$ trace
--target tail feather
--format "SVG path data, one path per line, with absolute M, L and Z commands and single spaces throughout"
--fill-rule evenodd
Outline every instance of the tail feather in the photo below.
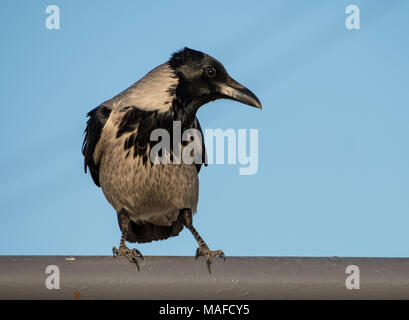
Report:
M 183 216 L 179 215 L 177 220 L 170 226 L 162 226 L 153 224 L 149 222 L 145 222 L 140 224 L 135 223 L 131 220 L 129 226 L 126 240 L 130 242 L 146 243 L 158 240 L 163 240 L 172 237 L 176 236 L 180 233 L 184 226 L 182 222 L 182 217 Z

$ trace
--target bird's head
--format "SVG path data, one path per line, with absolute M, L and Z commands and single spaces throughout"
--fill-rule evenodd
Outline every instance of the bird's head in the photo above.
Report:
M 194 107 L 197 108 L 208 102 L 218 99 L 230 99 L 261 109 L 262 106 L 258 98 L 248 89 L 230 77 L 221 63 L 205 53 L 184 47 L 186 48 L 173 54 L 168 63 L 171 67 L 178 78 L 179 82 L 175 92 L 177 96 Z

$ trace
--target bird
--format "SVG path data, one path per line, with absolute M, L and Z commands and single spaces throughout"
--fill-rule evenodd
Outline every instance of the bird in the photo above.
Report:
M 172 131 L 174 122 L 179 122 L 182 130 L 193 129 L 204 135 L 196 115 L 199 108 L 212 101 L 219 99 L 230 99 L 260 109 L 262 108 L 261 102 L 254 93 L 230 77 L 222 63 L 204 52 L 185 47 L 171 55 L 168 61 L 156 67 L 139 80 L 112 98 L 102 103 L 88 113 L 84 140 L 82 146 L 85 173 L 89 172 L 95 184 L 102 189 L 104 196 L 116 211 L 121 235 L 119 248 L 112 247 L 114 257 L 123 256 L 140 268 L 138 258 L 145 259 L 138 249 L 129 249 L 125 243 L 145 243 L 177 236 L 185 227 L 190 231 L 198 244 L 195 257 L 204 257 L 209 271 L 214 258 L 226 259 L 223 250 L 211 250 L 193 225 L 193 216 L 196 212 L 199 195 L 199 183 L 198 174 L 203 164 L 207 164 L 205 145 L 203 139 L 199 143 L 202 152 L 199 161 L 188 163 L 175 161 L 175 146 L 161 150 L 171 157 L 169 162 L 153 162 L 150 152 L 156 146 L 150 135 L 157 129 Z M 186 143 L 180 143 L 180 149 L 186 148 Z

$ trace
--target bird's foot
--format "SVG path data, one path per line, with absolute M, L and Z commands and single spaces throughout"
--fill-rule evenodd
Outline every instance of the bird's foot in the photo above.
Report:
M 225 255 L 223 251 L 221 250 L 213 250 L 215 251 L 210 250 L 207 246 L 201 246 L 197 248 L 196 253 L 195 259 L 198 259 L 198 257 L 203 256 L 205 257 L 209 273 L 210 275 L 211 271 L 210 266 L 212 262 L 214 257 L 221 258 L 225 261 Z
M 140 251 L 134 248 L 135 249 L 129 249 L 128 247 L 124 246 L 120 246 L 118 250 L 116 247 L 113 247 L 113 253 L 114 257 L 119 256 L 123 256 L 127 258 L 131 263 L 135 263 L 138 269 L 138 271 L 140 271 L 140 267 L 138 262 L 137 259 L 139 257 L 143 260 L 144 260 L 143 256 Z

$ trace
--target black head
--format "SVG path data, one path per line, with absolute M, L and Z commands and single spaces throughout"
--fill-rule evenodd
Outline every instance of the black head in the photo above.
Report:
M 170 65 L 179 79 L 179 84 L 176 90 L 177 96 L 197 108 L 210 101 L 223 98 L 235 100 L 261 109 L 261 104 L 258 98 L 252 92 L 230 77 L 221 63 L 205 53 L 184 47 L 186 48 L 173 54 L 169 62 Z

